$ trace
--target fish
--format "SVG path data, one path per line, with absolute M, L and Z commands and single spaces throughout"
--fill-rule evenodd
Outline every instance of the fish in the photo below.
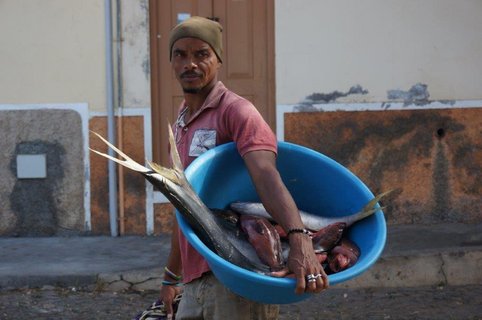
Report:
M 384 208 L 385 207 L 374 207 L 379 201 L 383 197 L 392 192 L 390 189 L 389 191 L 382 193 L 375 197 L 366 204 L 362 210 L 352 215 L 336 217 L 323 217 L 300 210 L 299 211 L 302 222 L 305 228 L 313 231 L 317 231 L 335 223 L 342 222 L 346 224 L 347 228 L 356 222 L 365 218 Z M 265 218 L 273 222 L 274 220 L 271 215 L 267 212 L 262 203 L 256 202 L 233 202 L 229 205 L 230 209 L 240 214 L 246 214 L 253 215 Z
M 176 145 L 171 127 L 169 124 L 169 140 L 171 151 L 172 168 L 164 167 L 152 162 L 147 161 L 149 168 L 136 162 L 97 133 L 91 131 L 110 148 L 116 152 L 120 159 L 89 148 L 93 152 L 125 167 L 139 173 L 167 198 L 191 226 L 196 234 L 205 245 L 222 258 L 242 268 L 266 275 L 270 272 L 270 268 L 260 260 L 254 249 L 247 240 L 245 235 L 235 231 L 227 224 L 219 222 L 220 218 L 208 208 L 191 186 L 185 175 Z
M 249 215 L 242 215 L 240 218 L 240 224 L 241 228 L 247 236 L 249 242 L 254 248 L 261 261 L 268 265 L 272 271 L 278 271 L 284 268 L 285 263 L 282 254 L 281 242 L 279 234 L 271 223 L 267 219 Z
M 320 252 L 324 252 L 328 251 L 334 247 L 341 239 L 344 232 L 346 228 L 346 223 L 342 222 L 337 222 L 327 226 L 312 234 L 311 236 L 315 252 L 315 253 Z
M 360 250 L 358 246 L 352 241 L 347 238 L 342 238 L 338 244 L 329 252 L 327 259 L 329 271 L 336 273 L 344 270 L 354 265 L 357 261 L 360 255 Z

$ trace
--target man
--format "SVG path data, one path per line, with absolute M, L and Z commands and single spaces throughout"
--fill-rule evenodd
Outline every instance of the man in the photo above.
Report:
M 173 126 L 177 147 L 184 167 L 188 166 L 194 159 L 205 151 L 217 145 L 234 141 L 246 165 L 261 200 L 267 210 L 285 230 L 289 230 L 290 254 L 288 261 L 288 269 L 295 274 L 296 281 L 296 293 L 310 292 L 317 293 L 328 287 L 327 277 L 315 255 L 310 237 L 306 234 L 295 203 L 282 181 L 276 166 L 277 141 L 275 136 L 254 106 L 248 101 L 228 90 L 218 79 L 218 72 L 222 64 L 222 26 L 218 23 L 202 17 L 193 17 L 176 26 L 170 33 L 170 57 L 173 70 L 183 90 L 184 100 L 180 106 L 178 119 Z M 182 274 L 183 294 L 175 319 L 278 319 L 278 306 L 261 304 L 247 300 L 234 294 L 217 281 L 210 271 L 206 261 L 192 248 L 179 230 L 175 221 L 171 243 L 171 249 L 166 267 L 160 298 L 167 307 L 168 313 L 172 313 L 172 301 L 180 290 L 179 284 Z M 287 272 L 273 273 L 274 276 L 285 276 Z

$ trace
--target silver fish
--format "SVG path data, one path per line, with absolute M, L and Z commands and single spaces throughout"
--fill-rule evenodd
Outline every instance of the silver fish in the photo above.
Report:
M 367 217 L 384 208 L 383 207 L 375 208 L 374 207 L 380 199 L 392 191 L 390 190 L 379 195 L 369 201 L 361 211 L 352 215 L 339 217 L 324 217 L 305 212 L 300 210 L 299 212 L 303 224 L 306 229 L 317 231 L 332 224 L 340 222 L 346 223 L 347 227 L 358 221 Z M 271 215 L 267 212 L 262 203 L 254 202 L 234 202 L 230 204 L 230 208 L 234 211 L 240 214 L 246 214 L 253 215 L 265 218 L 273 222 L 274 220 Z
M 269 267 L 260 261 L 254 249 L 243 235 L 232 230 L 224 224 L 219 223 L 219 219 L 203 202 L 192 188 L 185 175 L 175 143 L 171 127 L 169 125 L 169 138 L 173 168 L 166 168 L 154 163 L 148 162 L 150 169 L 136 162 L 114 146 L 97 133 L 92 132 L 112 149 L 117 152 L 122 159 L 116 158 L 92 149 L 89 149 L 93 152 L 141 174 L 156 188 L 164 194 L 188 222 L 201 240 L 214 252 L 224 259 L 236 265 L 246 269 L 265 274 L 269 272 Z

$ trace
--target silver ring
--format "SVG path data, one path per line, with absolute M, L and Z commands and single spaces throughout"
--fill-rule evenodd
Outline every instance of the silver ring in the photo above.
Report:
M 308 280 L 309 283 L 316 282 L 316 279 L 314 278 L 312 278 Z
M 310 274 L 306 276 L 306 278 L 308 281 L 315 280 L 316 282 L 316 276 L 314 274 Z
M 323 276 L 319 273 L 313 277 L 316 278 L 314 279 L 320 278 Z

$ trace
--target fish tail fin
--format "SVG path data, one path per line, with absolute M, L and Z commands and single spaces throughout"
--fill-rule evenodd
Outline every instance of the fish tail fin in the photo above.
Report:
M 361 211 L 360 212 L 356 219 L 357 221 L 365 218 L 377 212 L 377 211 L 385 209 L 387 207 L 380 206 L 382 207 L 372 208 L 365 208 Z
M 153 171 L 174 183 L 179 185 L 182 178 L 180 178 L 180 174 L 182 175 L 183 173 L 177 170 L 164 167 L 153 162 L 146 160 L 151 170 L 133 160 L 119 149 L 109 142 L 99 134 L 93 131 L 90 131 L 94 134 L 106 144 L 110 148 L 116 152 L 122 159 L 117 158 L 90 148 L 89 149 L 93 152 L 97 154 L 115 162 L 123 166 L 140 173 L 148 175 Z
M 169 139 L 170 149 L 171 159 L 174 169 L 179 172 L 184 172 L 182 163 L 176 145 L 174 136 L 171 125 L 168 122 L 169 135 Z
M 173 132 L 170 123 L 168 123 L 169 140 L 171 160 L 173 168 L 167 168 L 152 162 L 147 161 L 150 167 L 157 173 L 171 181 L 179 185 L 183 184 L 187 180 L 185 177 L 183 168 L 179 153 L 177 149 Z
M 371 209 L 384 197 L 389 194 L 393 192 L 394 190 L 395 189 L 391 189 L 391 190 L 384 192 L 376 196 L 364 206 L 363 211 Z
M 120 150 L 104 138 L 99 134 L 93 131 L 90 131 L 94 134 L 106 144 L 110 148 L 116 152 L 122 159 L 117 158 L 90 148 L 88 149 L 97 154 L 113 161 L 123 166 L 138 172 L 142 173 L 146 173 L 150 171 L 149 169 L 133 160 Z
M 180 183 L 179 175 L 178 175 L 176 170 L 164 167 L 156 163 L 146 160 L 151 169 L 160 175 L 169 180 L 179 185 Z
M 373 214 L 380 210 L 382 210 L 386 208 L 384 207 L 379 207 L 375 208 L 375 206 L 380 200 L 380 199 L 393 192 L 394 190 L 392 189 L 390 190 L 382 193 L 376 196 L 366 204 L 357 216 L 357 220 L 360 220 Z

